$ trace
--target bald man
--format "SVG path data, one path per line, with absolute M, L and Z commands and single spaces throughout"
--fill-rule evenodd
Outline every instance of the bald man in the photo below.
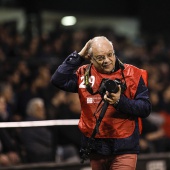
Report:
M 97 36 L 87 42 L 80 52 L 75 51 L 67 57 L 64 61 L 56 70 L 52 76 L 51 81 L 56 87 L 69 92 L 78 93 L 81 105 L 81 114 L 78 126 L 82 134 L 81 148 L 80 150 L 82 158 L 82 162 L 87 159 L 90 159 L 92 170 L 135 170 L 137 161 L 137 155 L 140 151 L 139 146 L 139 140 L 142 128 L 141 118 L 146 118 L 151 113 L 151 105 L 147 85 L 147 72 L 130 64 L 123 64 L 116 55 L 112 42 L 103 36 Z M 89 64 L 83 64 L 84 61 L 89 61 Z

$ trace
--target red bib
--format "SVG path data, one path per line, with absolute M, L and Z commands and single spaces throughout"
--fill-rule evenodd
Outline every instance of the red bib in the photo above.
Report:
M 133 133 L 135 126 L 135 119 L 134 117 L 127 114 L 123 114 L 115 110 L 115 108 L 111 105 L 109 105 L 104 117 L 100 125 L 99 130 L 99 134 L 96 134 L 95 138 L 123 138 L 128 137 Z M 78 77 L 78 81 L 79 89 L 78 91 L 82 110 L 81 109 L 81 114 L 78 126 L 81 131 L 85 136 L 90 137 L 92 133 L 96 123 L 96 119 L 94 115 L 99 102 L 101 101 L 101 97 L 99 94 L 91 95 L 87 90 L 84 84 L 84 77 L 85 69 L 88 65 L 84 65 L 79 68 L 76 73 Z M 124 95 L 130 99 L 134 99 L 135 94 L 137 89 L 140 78 L 142 76 L 144 80 L 146 85 L 147 85 L 147 72 L 134 66 L 128 64 L 124 64 L 125 68 L 123 71 L 125 77 L 127 88 L 125 92 L 124 91 Z M 92 86 L 93 92 L 96 92 L 99 88 L 101 82 L 103 78 L 106 78 L 114 80 L 114 79 L 118 79 L 122 80 L 123 78 L 121 73 L 121 69 L 113 73 L 109 74 L 104 74 L 98 73 L 95 69 L 93 65 L 92 64 L 91 71 L 91 75 L 89 78 L 89 82 L 90 82 Z M 141 134 L 142 126 L 141 119 L 139 118 L 138 117 L 139 125 L 140 132 Z M 100 112 L 100 111 L 99 112 L 95 114 L 98 119 Z

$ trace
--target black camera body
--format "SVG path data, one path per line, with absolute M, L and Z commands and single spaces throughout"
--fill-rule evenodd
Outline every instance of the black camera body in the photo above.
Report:
M 103 79 L 100 85 L 99 89 L 99 93 L 101 96 L 105 96 L 104 95 L 106 92 L 107 91 L 110 93 L 117 93 L 119 89 L 118 85 L 121 85 L 122 91 L 124 89 L 124 85 L 121 81 L 117 79 L 113 80 L 109 79 Z
M 83 162 L 88 159 L 91 152 L 92 152 L 94 144 L 95 139 L 96 138 L 93 137 L 89 138 L 86 144 L 86 146 L 84 146 L 84 147 L 80 149 L 81 163 L 85 163 Z
M 81 160 L 82 158 L 81 163 L 85 163 L 83 162 L 88 159 L 92 149 L 90 147 L 86 147 L 86 148 L 80 150 L 81 158 Z

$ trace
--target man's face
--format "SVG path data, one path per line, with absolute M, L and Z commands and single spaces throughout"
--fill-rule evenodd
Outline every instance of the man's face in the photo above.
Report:
M 95 41 L 92 46 L 93 55 L 91 59 L 91 61 L 98 72 L 102 73 L 109 74 L 114 70 L 115 66 L 115 61 L 116 59 L 113 47 L 111 43 L 109 41 L 105 40 L 97 40 L 99 41 Z

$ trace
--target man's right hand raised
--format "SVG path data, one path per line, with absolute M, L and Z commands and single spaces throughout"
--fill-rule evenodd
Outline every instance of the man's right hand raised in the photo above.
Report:
M 91 40 L 89 40 L 78 54 L 83 58 L 87 60 L 90 60 L 91 58 L 91 57 L 89 53 L 91 46 Z

